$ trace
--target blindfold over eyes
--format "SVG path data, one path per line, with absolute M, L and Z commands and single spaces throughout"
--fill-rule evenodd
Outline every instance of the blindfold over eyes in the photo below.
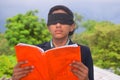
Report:
M 58 23 L 72 25 L 74 23 L 73 18 L 73 17 L 67 14 L 63 13 L 58 13 L 54 14 L 48 15 L 48 20 L 47 24 L 48 26 L 54 24 Z

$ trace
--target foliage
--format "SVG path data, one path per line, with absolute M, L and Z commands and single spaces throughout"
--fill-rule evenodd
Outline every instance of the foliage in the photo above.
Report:
M 9 55 L 14 53 L 15 52 L 11 50 L 8 44 L 8 42 L 5 38 L 3 33 L 0 33 L 0 47 L 1 45 L 0 50 L 0 55 L 5 54 L 5 55 Z
M 83 16 L 79 15 L 78 13 L 74 13 L 74 18 L 75 16 L 74 20 L 76 25 L 76 29 L 79 29 L 77 28 L 81 27 L 81 23 L 83 19 Z
M 83 26 L 82 27 L 86 28 L 86 31 L 90 31 L 90 32 L 94 31 L 94 26 L 95 26 L 97 22 L 94 20 L 88 20 L 82 23 Z
M 119 71 L 116 69 L 119 69 L 120 69 L 120 49 L 119 47 L 120 45 L 120 35 L 119 37 L 120 31 L 120 25 L 119 27 L 117 26 L 113 26 L 109 27 L 111 26 L 108 26 L 100 28 L 96 28 L 96 32 L 92 35 L 90 36 L 91 38 L 89 41 L 89 45 L 90 45 L 93 51 L 93 57 L 96 65 L 100 66 L 104 68 L 111 68 L 115 70 L 116 73 L 116 70 L 119 72 L 118 75 L 119 73 L 120 75 L 120 70 Z
M 2 75 L 9 77 L 13 76 L 12 75 L 14 65 L 15 67 L 16 61 L 15 56 L 10 55 L 12 56 L 1 55 L 0 58 L 0 77 L 4 76 Z
M 19 14 L 11 18 L 8 18 L 6 22 L 6 27 L 7 29 L 5 33 L 6 39 L 7 39 L 10 46 L 12 46 L 16 45 L 16 44 L 21 42 L 22 43 L 35 44 L 39 44 L 49 40 L 50 38 L 49 32 L 48 32 L 46 24 L 44 19 L 40 19 L 40 21 L 36 15 L 35 14 L 39 11 L 34 10 L 36 11 L 29 11 L 25 14 Z
M 120 44 L 120 25 L 114 24 L 110 22 L 106 21 L 99 22 L 93 21 L 89 21 L 84 23 L 85 24 L 84 26 L 86 27 L 86 31 L 84 33 L 80 34 L 75 37 L 74 36 L 74 41 L 90 46 L 92 53 L 95 66 L 96 65 L 103 68 L 110 69 L 111 69 L 116 73 L 120 75 L 120 46 L 119 48 Z

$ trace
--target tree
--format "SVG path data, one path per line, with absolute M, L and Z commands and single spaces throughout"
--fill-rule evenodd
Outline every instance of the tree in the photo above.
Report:
M 94 61 L 96 65 L 101 67 L 104 68 L 111 69 L 116 73 L 120 75 L 120 61 L 119 63 L 120 59 L 120 47 L 119 49 L 120 43 L 120 35 L 119 37 L 120 31 L 120 26 L 113 25 L 111 26 L 102 27 L 96 28 L 96 29 L 95 33 L 93 35 L 89 36 L 89 44 L 91 47 L 92 48 Z
M 7 29 L 5 33 L 6 38 L 8 41 L 10 46 L 13 46 L 17 44 L 18 43 L 22 43 L 35 44 L 39 44 L 49 40 L 50 38 L 49 32 L 48 32 L 46 24 L 44 19 L 41 18 L 40 20 L 38 17 L 38 16 L 34 15 L 39 12 L 36 10 L 34 11 L 28 11 L 27 13 L 23 14 L 19 14 L 11 18 L 8 18 L 6 22 L 6 27 Z

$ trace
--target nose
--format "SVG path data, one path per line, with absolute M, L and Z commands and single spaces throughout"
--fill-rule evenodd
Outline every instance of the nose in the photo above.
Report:
M 56 23 L 56 27 L 61 27 L 61 24 L 60 23 Z

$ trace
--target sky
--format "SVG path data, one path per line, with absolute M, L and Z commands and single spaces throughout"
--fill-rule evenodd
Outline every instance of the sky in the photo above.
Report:
M 64 5 L 70 8 L 72 11 L 77 13 L 83 16 L 86 20 L 88 19 L 100 21 L 110 21 L 116 24 L 119 24 L 120 22 L 120 0 L 1 0 L 0 3 L 0 32 L 4 32 L 5 30 L 5 22 L 7 18 L 12 17 L 20 13 L 23 14 L 30 10 L 34 10 L 36 9 L 40 12 L 37 15 L 41 18 L 47 19 L 47 15 L 50 8 L 56 5 Z

